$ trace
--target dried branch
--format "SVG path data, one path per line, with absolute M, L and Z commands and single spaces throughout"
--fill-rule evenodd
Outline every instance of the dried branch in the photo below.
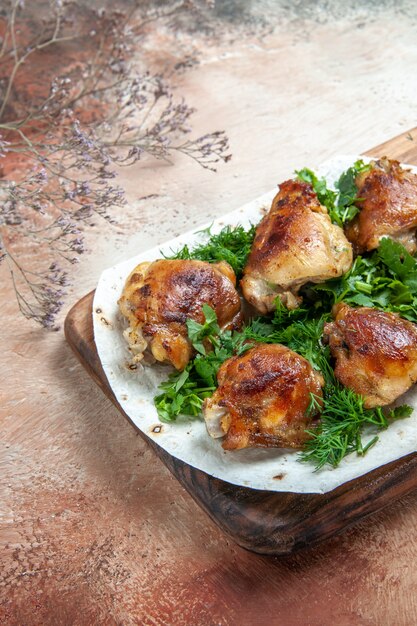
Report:
M 73 26 L 86 21 L 73 19 L 70 13 L 79 10 L 76 4 L 67 5 L 57 0 L 51 5 L 50 14 L 31 32 L 31 18 L 21 0 L 12 0 L 0 48 L 0 157 L 4 166 L 0 178 L 0 262 L 6 260 L 21 312 L 47 328 L 54 328 L 69 277 L 59 263 L 73 264 L 84 251 L 83 230 L 98 218 L 114 223 L 111 214 L 114 207 L 124 205 L 124 191 L 114 183 L 116 166 L 129 166 L 148 155 L 167 161 L 176 153 L 185 154 L 205 168 L 214 170 L 218 161 L 229 161 L 227 137 L 219 131 L 194 139 L 182 139 L 191 132 L 189 121 L 194 111 L 183 100 L 177 102 L 163 76 L 139 73 L 129 63 L 137 36 L 151 20 L 165 19 L 179 11 L 191 9 L 192 3 L 186 0 L 138 16 L 138 8 L 129 14 L 99 11 L 94 16 L 94 29 Z M 70 64 L 63 54 L 63 72 L 51 77 L 49 88 L 37 90 L 35 96 L 30 90 L 40 62 L 50 50 L 56 57 L 63 44 L 87 51 Z M 35 269 L 40 251 L 48 253 L 49 259 L 46 271 Z M 30 251 L 30 261 L 20 261 L 20 250 Z M 39 83 L 45 83 L 43 74 Z

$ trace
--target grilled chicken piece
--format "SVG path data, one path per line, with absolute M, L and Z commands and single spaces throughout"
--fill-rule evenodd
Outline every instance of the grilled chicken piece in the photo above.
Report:
M 223 363 L 218 373 L 218 388 L 211 398 L 204 400 L 203 413 L 209 434 L 213 437 L 224 437 L 222 447 L 228 451 L 250 447 L 281 447 L 300 448 L 309 436 L 304 430 L 312 425 L 314 414 L 307 414 L 312 392 L 321 399 L 322 395 L 321 387 L 324 383 L 321 375 L 313 369 L 307 360 L 283 345 L 277 344 L 258 344 L 240 356 L 233 357 Z
M 270 211 L 259 224 L 241 284 L 244 296 L 262 315 L 275 309 L 275 299 L 279 296 L 285 306 L 290 309 L 298 307 L 302 299 L 297 295 L 301 286 L 308 282 L 318 283 L 342 275 L 352 266 L 352 249 L 341 228 L 331 222 L 326 209 L 319 202 L 311 184 L 295 180 L 288 180 L 280 185 L 279 192 L 274 199 Z
M 358 214 L 345 228 L 346 237 L 352 242 L 356 255 L 377 248 L 382 237 L 387 236 L 400 242 L 410 253 L 414 253 L 417 248 L 416 236 L 417 220 L 417 175 L 407 170 L 402 169 L 398 161 L 385 158 L 372 163 L 372 169 L 358 175 L 355 182 L 358 189 L 357 195 L 360 199 L 356 203 L 360 210 Z
M 158 260 L 151 263 L 147 262 L 142 263 L 133 270 L 127 280 L 121 297 L 118 302 L 121 312 L 129 320 L 129 328 L 124 332 L 135 362 L 141 361 L 148 347 L 156 361 L 171 363 L 178 370 L 184 369 L 193 354 L 193 349 L 187 337 L 186 319 L 190 318 L 200 323 L 205 322 L 201 306 L 206 303 L 215 310 L 220 328 L 239 329 L 242 322 L 240 298 L 235 288 L 236 278 L 232 268 L 224 261 L 214 264 L 193 260 Z
M 332 355 L 336 360 L 335 375 L 340 382 L 365 398 L 364 406 L 368 408 L 390 404 L 409 389 L 417 381 L 417 326 L 393 313 L 388 313 L 368 307 L 352 308 L 346 304 L 340 303 L 334 307 L 333 314 L 335 321 L 324 326 L 324 339 L 329 342 Z

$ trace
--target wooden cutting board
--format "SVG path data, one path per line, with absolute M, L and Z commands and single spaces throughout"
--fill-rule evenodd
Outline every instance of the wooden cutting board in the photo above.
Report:
M 326 494 L 304 494 L 260 491 L 232 485 L 202 472 L 171 456 L 139 430 L 141 435 L 194 499 L 220 528 L 242 547 L 264 554 L 281 555 L 315 544 L 339 532 L 366 516 L 379 510 L 417 487 L 417 454 L 413 453 L 345 484 Z M 94 291 L 75 304 L 68 314 L 65 323 L 66 338 L 76 355 L 92 377 L 129 421 L 112 392 L 100 363 L 93 337 L 92 308 Z M 417 127 L 367 152 L 369 156 L 388 156 L 404 162 L 417 165 Z

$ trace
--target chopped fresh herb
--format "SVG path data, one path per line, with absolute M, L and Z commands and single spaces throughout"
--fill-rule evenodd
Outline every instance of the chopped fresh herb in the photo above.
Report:
M 377 253 L 383 263 L 390 268 L 391 272 L 411 290 L 417 293 L 417 261 L 401 244 L 389 238 L 383 238 L 380 243 Z
M 365 445 L 362 440 L 363 428 L 371 425 L 379 429 L 386 428 L 391 420 L 410 415 L 413 409 L 405 405 L 384 413 L 381 408 L 364 409 L 363 398 L 352 391 L 341 386 L 334 376 L 329 347 L 321 343 L 323 327 L 328 315 L 313 319 L 299 319 L 283 327 L 276 318 L 260 318 L 253 320 L 241 333 L 219 330 L 215 313 L 209 306 L 204 305 L 205 323 L 197 325 L 189 320 L 187 324 L 190 338 L 195 349 L 199 352 L 183 372 L 175 372 L 158 388 L 163 392 L 154 399 L 160 420 L 173 421 L 180 415 L 199 416 L 205 398 L 210 397 L 217 387 L 217 373 L 222 363 L 235 354 L 241 354 L 257 342 L 283 344 L 306 358 L 316 370 L 320 370 L 324 376 L 325 384 L 323 392 L 324 402 L 313 396 L 310 403 L 312 409 L 319 403 L 321 407 L 321 418 L 317 427 L 309 431 L 311 437 L 300 457 L 302 462 L 313 462 L 317 470 L 327 463 L 335 468 L 347 454 L 355 451 L 359 454 L 364 454 L 378 440 L 376 435 Z M 211 351 L 207 351 L 202 343 L 203 337 L 211 346 Z
M 388 238 L 383 238 L 378 249 L 368 257 L 357 257 L 349 271 L 340 278 L 334 279 L 309 287 L 306 291 L 306 298 L 310 297 L 315 303 L 316 310 L 324 311 L 330 311 L 333 305 L 342 301 L 355 306 L 369 306 L 396 313 L 409 320 L 417 323 L 417 262 L 401 244 Z
M 362 439 L 364 429 L 367 425 L 379 429 L 386 429 L 392 420 L 410 416 L 413 408 L 406 405 L 397 407 L 386 413 L 379 407 L 368 409 L 364 408 L 364 399 L 350 389 L 344 388 L 337 384 L 329 384 L 324 387 L 324 400 L 318 426 L 314 429 L 308 431 L 311 436 L 300 456 L 301 462 L 314 462 L 316 471 L 327 464 L 337 467 L 345 456 L 352 452 L 363 455 L 377 442 L 378 436 L 373 435 L 365 445 Z
M 204 324 L 201 324 L 189 318 L 186 323 L 188 332 L 188 336 L 193 346 L 199 354 L 206 355 L 206 350 L 204 344 L 204 340 L 208 341 L 215 346 L 216 338 L 220 333 L 220 329 L 217 322 L 217 317 L 215 311 L 207 304 L 203 304 L 202 309 L 205 319 Z
M 194 361 L 190 361 L 185 370 L 181 372 L 173 372 L 169 377 L 167 381 L 162 382 L 159 386 L 161 393 L 154 398 L 154 402 L 160 419 L 167 422 L 174 421 L 178 415 L 199 416 L 204 398 L 211 396 L 215 389 L 215 385 L 208 385 L 199 377 L 194 375 Z
M 321 342 L 324 324 L 330 315 L 324 315 L 316 318 L 300 320 L 294 322 L 286 326 L 282 326 L 274 319 L 266 322 L 259 319 L 246 326 L 243 333 L 247 338 L 257 342 L 270 343 L 279 343 L 285 345 L 302 356 L 307 359 L 316 370 L 327 370 L 330 355 L 328 346 L 323 346 Z
M 312 316 L 313 312 L 311 307 L 308 309 L 301 307 L 294 309 L 289 309 L 284 305 L 278 296 L 275 301 L 275 309 L 273 318 L 275 326 L 283 326 L 284 324 L 288 324 L 298 320 L 302 320 Z
M 226 261 L 230 264 L 238 278 L 240 277 L 247 260 L 255 234 L 255 226 L 253 225 L 246 229 L 242 225 L 234 226 L 226 226 L 217 234 L 211 234 L 210 228 L 200 232 L 210 238 L 204 243 L 199 244 L 191 250 L 187 245 L 171 255 L 166 257 L 170 259 L 195 259 L 210 262 Z
M 331 221 L 342 227 L 346 223 L 350 221 L 356 216 L 360 209 L 356 203 L 361 200 L 357 195 L 357 188 L 355 182 L 357 176 L 361 173 L 370 170 L 371 165 L 365 163 L 361 160 L 357 160 L 352 166 L 342 173 L 335 185 L 337 190 L 336 192 L 328 188 L 326 180 L 318 177 L 312 170 L 305 168 L 295 172 L 300 180 L 311 184 L 318 197 L 319 202 L 327 208 Z
M 241 354 L 251 346 L 244 334 L 230 331 L 223 331 L 219 328 L 215 311 L 206 304 L 202 306 L 205 319 L 204 325 L 188 319 L 187 324 L 189 338 L 197 354 L 195 358 L 191 360 L 183 372 L 173 372 L 166 381 L 162 382 L 158 388 L 163 392 L 153 399 L 160 419 L 164 421 L 174 421 L 180 414 L 192 416 L 196 416 L 200 413 L 204 399 L 211 396 L 217 386 L 217 373 L 222 363 L 235 354 Z
M 330 216 L 331 216 L 335 208 L 335 204 L 337 193 L 327 187 L 327 181 L 323 178 L 319 179 L 313 171 L 307 168 L 304 168 L 295 172 L 299 180 L 311 184 L 315 192 L 320 203 L 327 208 Z
M 336 206 L 336 212 L 339 218 L 339 225 L 342 225 L 352 220 L 358 213 L 360 209 L 357 204 L 360 199 L 357 194 L 356 178 L 359 174 L 371 170 L 371 164 L 365 164 L 362 160 L 358 160 L 341 175 L 336 183 L 336 187 L 339 193 L 338 194 Z

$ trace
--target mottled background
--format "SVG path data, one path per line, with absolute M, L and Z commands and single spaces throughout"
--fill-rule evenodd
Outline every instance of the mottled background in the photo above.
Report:
M 170 624 L 204 626 L 238 624 L 328 625 L 408 625 L 417 623 L 415 525 L 417 518 L 417 495 L 411 495 L 322 546 L 288 558 L 268 558 L 245 552 L 227 539 L 188 496 L 86 374 L 65 343 L 62 332 L 47 334 L 19 316 L 9 284 L 1 273 L 1 344 L 0 569 L 0 623 L 15 626 Z M 95 285 L 102 269 L 235 208 L 272 187 L 298 167 L 314 165 L 334 154 L 361 152 L 417 124 L 417 6 L 415 2 L 218 1 L 214 13 L 207 10 L 198 18 L 184 17 L 162 27 L 151 26 L 138 51 L 138 63 L 168 74 L 178 93 L 197 109 L 193 123 L 195 135 L 223 128 L 229 135 L 233 159 L 214 174 L 181 156 L 173 166 L 150 160 L 121 175 L 130 202 L 117 212 L 118 226 L 102 224 L 88 236 L 90 251 L 78 264 L 66 309 Z M 172 69 L 186 57 L 190 68 L 180 73 Z

